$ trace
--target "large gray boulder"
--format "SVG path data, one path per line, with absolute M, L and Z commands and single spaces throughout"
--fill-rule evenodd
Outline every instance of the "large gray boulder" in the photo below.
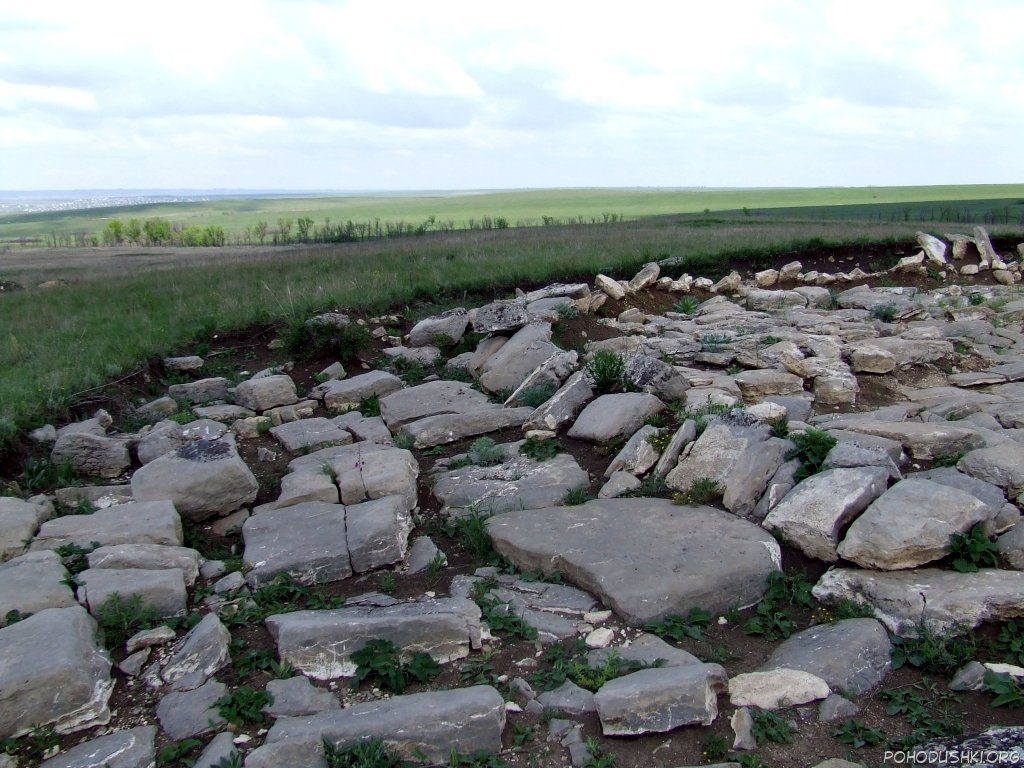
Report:
M 462 754 L 495 753 L 501 750 L 505 719 L 505 703 L 498 691 L 489 686 L 474 686 L 469 688 L 395 696 L 385 700 L 354 704 L 344 709 L 327 711 L 308 717 L 280 717 L 267 734 L 264 745 L 250 754 L 246 761 L 247 768 L 280 768 L 287 765 L 319 765 L 324 739 L 340 750 L 369 739 L 381 739 L 404 759 L 439 764 L 447 763 L 453 751 Z
M 909 339 L 897 337 L 882 337 L 852 343 L 846 347 L 845 352 L 850 360 L 850 366 L 854 372 L 887 373 L 914 365 L 930 363 L 945 357 L 952 356 L 954 351 L 952 342 L 940 339 Z
M 572 583 L 599 597 L 629 623 L 642 624 L 673 614 L 685 615 L 695 607 L 717 612 L 756 602 L 764 593 L 769 575 L 780 568 L 781 554 L 776 541 L 760 527 L 709 507 L 680 507 L 666 500 L 645 498 L 592 501 L 580 506 L 514 511 L 488 519 L 487 527 L 497 552 L 524 570 L 559 571 Z
M 957 464 L 957 469 L 966 474 L 1004 489 L 1009 497 L 1015 497 L 1024 492 L 1024 451 L 1017 447 L 996 446 L 969 451 Z
M 318 385 L 312 389 L 310 396 L 317 399 L 322 399 L 326 408 L 338 410 L 357 406 L 362 399 L 375 395 L 381 398 L 405 387 L 402 380 L 393 374 L 382 371 L 371 371 L 343 380 L 331 380 Z
M 294 455 L 330 446 L 350 444 L 354 441 L 351 433 L 330 419 L 322 417 L 315 417 L 286 423 L 270 428 L 271 436 L 286 450 Z
M 286 574 L 299 583 L 308 585 L 325 583 L 346 578 L 353 573 L 347 544 L 344 506 L 319 502 L 306 502 L 282 509 L 266 511 L 248 518 L 243 525 L 242 531 L 244 544 L 243 565 L 247 569 L 246 580 L 251 587 L 259 588 L 269 583 L 279 574 Z
M 84 742 L 42 763 L 40 768 L 152 768 L 155 760 L 155 739 L 157 731 L 156 726 L 146 725 L 119 731 Z
M 490 392 L 513 391 L 518 388 L 529 375 L 558 351 L 551 341 L 552 328 L 549 323 L 531 323 L 518 331 L 495 354 L 488 358 L 481 368 L 479 380 L 482 388 Z
M 295 384 L 290 376 L 281 374 L 259 377 L 238 383 L 235 389 L 234 399 L 237 404 L 252 411 L 261 412 L 280 406 L 293 404 L 298 401 Z
M 53 725 L 58 733 L 69 733 L 107 723 L 111 717 L 107 703 L 115 683 L 110 677 L 110 660 L 96 642 L 96 623 L 82 607 L 44 609 L 28 618 L 0 630 L 0 734 L 0 739 L 24 735 L 37 726 Z
M 821 678 L 835 691 L 841 691 L 847 696 L 857 696 L 880 683 L 890 671 L 892 647 L 885 629 L 878 620 L 870 618 L 855 618 L 811 627 L 792 636 L 776 648 L 761 669 L 794 669 L 809 672 Z
M 493 302 L 475 309 L 470 314 L 470 319 L 474 332 L 482 334 L 513 330 L 520 328 L 530 321 L 525 299 L 520 299 Z
M 153 570 L 176 568 L 182 570 L 185 584 L 190 587 L 194 584 L 198 576 L 202 558 L 198 551 L 190 548 L 146 543 L 101 546 L 89 553 L 86 557 L 89 568 L 95 569 L 112 568 L 146 569 Z
M 215 613 L 209 613 L 178 642 L 171 656 L 160 672 L 161 680 L 179 690 L 195 688 L 203 684 L 216 672 L 229 662 L 229 645 L 231 638 L 229 633 Z
M 388 496 L 401 496 L 405 501 L 408 510 L 415 508 L 417 497 L 417 482 L 419 467 L 414 455 L 409 451 L 388 446 L 366 445 L 359 443 L 354 446 L 352 451 L 342 452 L 325 462 L 339 489 L 342 504 L 350 505 Z
M 169 385 L 168 390 L 168 395 L 175 400 L 186 400 L 190 404 L 202 404 L 214 401 L 228 399 L 228 382 L 226 378 L 220 377 L 211 377 L 195 381 Z
M 17 556 L 24 552 L 27 543 L 36 533 L 40 525 L 53 515 L 52 507 L 39 505 L 11 497 L 0 497 L 0 562 Z
M 414 325 L 409 334 L 409 344 L 414 347 L 421 347 L 429 345 L 440 346 L 447 346 L 457 343 L 463 336 L 469 321 L 468 312 L 461 306 L 421 320 Z
M 964 533 L 977 524 L 991 518 L 991 508 L 973 495 L 928 480 L 906 479 L 896 484 L 877 499 L 853 522 L 837 549 L 838 555 L 863 567 L 890 570 L 910 568 L 944 557 L 949 551 L 950 538 L 955 533 Z
M 782 370 L 770 368 L 741 371 L 733 378 L 740 389 L 744 402 L 750 404 L 759 403 L 767 397 L 775 395 L 793 395 L 803 391 L 803 381 L 800 377 Z
M 421 650 L 442 663 L 465 657 L 472 648 L 479 648 L 481 643 L 480 608 L 467 598 L 440 598 L 380 607 L 355 606 L 329 610 L 299 611 L 271 616 L 266 619 L 267 628 L 277 644 L 279 656 L 309 677 L 326 680 L 355 675 L 356 666 L 350 656 L 373 639 L 388 639 L 408 655 Z
M 698 664 L 641 670 L 609 681 L 600 688 L 594 697 L 604 735 L 635 735 L 664 732 L 689 724 L 710 725 L 718 715 L 717 695 L 725 690 L 727 679 L 725 670 L 717 664 Z
M 517 408 L 489 408 L 458 414 L 446 414 L 428 417 L 404 425 L 401 431 L 413 439 L 415 448 L 422 449 L 453 442 L 468 437 L 480 435 L 511 427 L 519 427 L 530 418 L 535 409 L 530 407 Z
M 182 517 L 199 522 L 215 516 L 227 514 L 254 501 L 258 492 L 258 482 L 231 443 L 224 440 L 195 440 L 170 453 L 155 460 L 137 470 L 132 477 L 131 485 L 134 498 L 139 501 L 171 500 Z
M 899 442 L 913 458 L 930 460 L 940 455 L 951 455 L 981 447 L 985 441 L 976 430 L 951 425 L 946 422 L 888 422 L 864 420 L 842 420 L 828 426 L 842 429 L 853 432 L 883 437 Z
M 156 710 L 156 716 L 162 729 L 172 740 L 179 741 L 216 729 L 226 722 L 215 705 L 217 700 L 228 694 L 227 686 L 215 680 L 210 680 L 194 690 L 167 693 L 160 701 Z
M 836 549 L 841 532 L 846 525 L 869 506 L 887 487 L 888 471 L 878 466 L 846 469 L 831 469 L 812 476 L 801 482 L 768 513 L 762 524 L 784 541 L 798 548 L 808 556 L 828 562 L 834 562 L 839 558 Z
M 134 543 L 179 546 L 183 543 L 183 531 L 181 521 L 173 503 L 169 501 L 139 501 L 107 507 L 88 515 L 70 515 L 51 520 L 43 524 L 31 546 L 31 550 L 55 549 L 63 545 L 72 544 L 86 548 L 98 545 L 102 546 Z
M 967 631 L 985 621 L 1003 621 L 1024 616 L 1024 572 L 987 569 L 974 573 L 964 573 L 926 568 L 907 571 L 871 571 L 847 568 L 835 568 L 825 573 L 813 589 L 814 596 L 821 601 L 832 602 L 844 599 L 871 606 L 877 618 L 893 633 L 903 636 L 914 636 L 922 624 L 938 635 Z
M 602 442 L 631 435 L 639 429 L 649 417 L 665 409 L 664 403 L 654 395 L 643 393 L 604 394 L 588 404 L 576 419 L 567 434 L 572 438 L 590 442 Z
M 23 615 L 38 612 L 47 608 L 61 608 L 76 605 L 74 595 L 67 583 L 68 573 L 57 555 L 49 551 L 27 553 L 0 565 L 0 627 L 6 626 L 8 612 L 15 611 Z
M 583 405 L 593 398 L 594 393 L 586 371 L 577 371 L 569 376 L 565 382 L 548 401 L 537 408 L 524 425 L 528 429 L 539 429 L 556 431 L 575 419 Z
M 654 356 L 642 354 L 638 354 L 630 357 L 627 361 L 623 375 L 623 379 L 642 391 L 656 395 L 669 401 L 684 399 L 690 386 L 687 380 L 669 364 Z
M 396 391 L 380 399 L 380 407 L 381 415 L 388 427 L 393 431 L 406 424 L 426 417 L 442 414 L 465 413 L 490 407 L 497 408 L 484 393 L 477 391 L 464 382 L 442 381 L 435 381 Z
M 88 607 L 91 614 L 96 615 L 106 602 L 116 595 L 126 600 L 137 596 L 143 605 L 154 610 L 157 616 L 161 618 L 184 614 L 187 603 L 187 594 L 182 570 L 177 568 L 158 570 L 128 569 L 95 569 L 89 568 L 77 574 L 79 601 Z
M 77 474 L 107 478 L 117 477 L 130 467 L 131 463 L 127 439 L 112 437 L 84 432 L 71 432 L 59 436 L 51 452 L 51 461 L 56 465 L 68 464 Z

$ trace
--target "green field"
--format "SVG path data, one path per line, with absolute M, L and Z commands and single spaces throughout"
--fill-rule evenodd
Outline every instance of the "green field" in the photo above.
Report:
M 363 199 L 350 215 L 420 216 L 429 210 L 472 218 L 496 214 L 526 218 L 533 210 L 561 218 L 588 217 L 579 211 L 614 211 L 630 220 L 617 222 L 432 233 L 426 236 L 332 245 L 211 249 L 14 249 L 0 255 L 0 279 L 14 279 L 28 288 L 0 293 L 0 446 L 10 443 L 21 429 L 69 414 L 68 408 L 85 403 L 100 385 L 197 339 L 258 323 L 300 322 L 314 312 L 333 308 L 378 311 L 424 301 L 451 304 L 511 293 L 513 286 L 565 279 L 591 280 L 597 271 L 628 277 L 645 261 L 670 256 L 684 256 L 692 274 L 712 274 L 737 254 L 762 260 L 793 258 L 803 246 L 833 243 L 909 243 L 921 224 L 891 213 L 917 200 L 969 205 L 974 201 L 1013 200 L 1024 186 L 1007 188 L 975 187 L 857 190 L 767 190 L 696 192 L 590 190 L 474 195 L 430 199 Z M 159 205 L 161 215 L 188 217 L 215 214 L 240 223 L 271 210 L 340 215 L 323 198 L 299 200 L 233 200 L 176 209 Z M 817 220 L 826 205 L 860 206 L 861 219 Z M 989 230 L 1021 237 L 1024 228 L 1013 222 Z M 70 284 L 48 289 L 34 288 L 42 279 L 66 278 Z M 934 232 L 971 230 L 968 223 L 924 228 Z M 100 223 L 100 211 L 83 212 L 79 221 Z M 698 212 L 721 207 L 734 213 L 708 216 Z M 685 205 L 690 212 L 651 216 Z M 790 207 L 773 216 L 767 206 Z
M 969 210 L 975 220 L 985 221 L 990 210 L 1010 208 L 1010 220 L 991 223 L 1017 223 L 1024 212 L 1024 184 L 1018 185 L 963 185 L 916 187 L 667 190 L 663 189 L 567 189 L 472 193 L 429 193 L 394 196 L 252 197 L 41 213 L 0 215 L 0 243 L 15 243 L 22 240 L 44 243 L 55 236 L 98 235 L 111 218 L 163 218 L 181 229 L 191 226 L 221 226 L 228 234 L 229 242 L 245 242 L 245 230 L 264 220 L 274 230 L 279 219 L 294 220 L 307 216 L 317 222 L 403 222 L 415 226 L 434 216 L 437 224 L 460 230 L 502 217 L 512 226 L 530 226 L 553 220 L 559 222 L 600 222 L 611 216 L 633 219 L 655 215 L 736 212 L 770 213 L 779 208 L 784 218 L 833 218 L 889 221 L 914 220 L 946 210 Z M 833 217 L 829 210 L 840 206 Z

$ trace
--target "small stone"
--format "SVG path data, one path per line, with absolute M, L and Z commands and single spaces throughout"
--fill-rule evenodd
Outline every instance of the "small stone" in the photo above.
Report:
M 757 742 L 752 732 L 753 726 L 753 719 L 749 709 L 746 707 L 740 707 L 733 714 L 730 720 L 730 724 L 734 733 L 733 749 L 747 751 L 757 749 Z
M 611 643 L 614 638 L 615 633 L 613 629 L 603 627 L 592 631 L 586 636 L 585 641 L 588 648 L 594 649 L 607 647 Z

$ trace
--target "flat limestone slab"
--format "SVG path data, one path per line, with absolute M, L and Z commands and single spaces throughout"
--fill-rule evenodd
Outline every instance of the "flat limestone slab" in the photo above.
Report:
M 75 605 L 74 594 L 65 582 L 68 574 L 59 557 L 52 551 L 27 553 L 0 565 L 0 627 L 5 626 L 8 612 L 17 611 L 23 614 L 31 614 L 47 608 L 61 608 Z
M 278 768 L 286 764 L 316 765 L 316 756 L 321 753 L 323 738 L 342 749 L 367 739 L 378 738 L 395 749 L 402 758 L 436 764 L 446 764 L 453 750 L 463 754 L 494 753 L 502 749 L 501 737 L 505 724 L 505 703 L 498 691 L 489 686 L 474 686 L 469 688 L 395 696 L 387 700 L 356 704 L 341 710 L 331 710 L 308 717 L 281 717 L 267 734 L 264 746 L 250 753 L 246 761 L 247 768 Z M 305 762 L 294 763 L 287 761 L 301 756 L 305 756 Z
M 43 524 L 31 546 L 31 550 L 53 549 L 66 544 L 75 544 L 82 547 L 90 547 L 95 544 L 108 545 L 143 543 L 173 546 L 181 546 L 183 542 L 183 532 L 180 517 L 171 501 L 149 501 L 117 505 L 98 510 L 90 515 L 72 515 L 54 519 Z
M 306 502 L 281 509 L 261 513 L 246 520 L 242 530 L 245 545 L 243 562 L 248 571 L 245 579 L 252 588 L 259 588 L 272 581 L 278 574 L 286 573 L 299 583 L 309 585 L 345 579 L 352 574 L 347 543 L 345 509 L 342 505 L 319 502 Z
M 475 390 L 465 383 L 449 381 L 434 381 L 394 392 L 380 399 L 381 416 L 392 431 L 403 425 L 429 416 L 476 411 L 488 408 L 497 408 L 484 393 Z
M 813 589 L 813 595 L 819 600 L 832 602 L 844 598 L 872 606 L 876 616 L 892 633 L 903 636 L 914 636 L 922 623 L 937 634 L 947 634 L 954 631 L 962 632 L 985 621 L 1003 621 L 1024 616 L 1024 572 L 986 569 L 971 573 L 922 568 L 909 571 L 882 572 L 847 568 L 835 568 L 825 573 Z
M 535 409 L 527 407 L 519 408 L 489 408 L 458 414 L 446 414 L 428 417 L 409 423 L 402 428 L 402 432 L 413 438 L 415 447 L 422 449 L 453 442 L 468 437 L 484 434 L 502 429 L 521 426 L 531 417 Z
M 781 550 L 773 537 L 758 526 L 710 507 L 681 507 L 667 500 L 643 498 L 599 500 L 576 506 L 510 512 L 488 519 L 488 529 L 497 551 L 523 570 L 560 571 L 568 581 L 599 597 L 629 623 L 642 624 L 673 614 L 685 615 L 693 608 L 722 612 L 732 606 L 754 604 L 764 593 L 769 575 L 781 567 Z

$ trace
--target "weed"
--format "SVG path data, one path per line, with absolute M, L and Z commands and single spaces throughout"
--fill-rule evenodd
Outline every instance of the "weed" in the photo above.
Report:
M 813 619 L 816 623 L 830 623 L 853 618 L 874 618 L 874 609 L 869 605 L 846 598 L 842 598 L 833 604 L 818 607 L 814 610 Z
M 555 457 L 559 451 L 560 447 L 556 439 L 539 439 L 535 437 L 528 437 L 519 448 L 519 453 L 532 459 L 539 462 L 551 459 Z
M 771 433 L 773 437 L 784 439 L 789 436 L 789 426 L 788 419 L 783 419 L 773 422 L 771 426 Z
M 244 727 L 249 724 L 263 724 L 267 718 L 262 709 L 273 703 L 273 696 L 265 690 L 259 690 L 246 686 L 241 686 L 234 691 L 216 700 L 214 704 L 223 718 L 229 722 L 240 727 Z
M 534 741 L 536 737 L 536 727 L 522 724 L 513 724 L 513 747 L 522 747 L 529 743 Z
M 404 432 L 396 435 L 392 438 L 392 442 L 395 447 L 405 450 L 410 450 L 414 447 L 415 439 L 410 435 Z
M 671 442 L 673 435 L 668 429 L 661 429 L 656 433 L 652 434 L 647 437 L 647 442 L 660 453 L 663 453 Z
M 825 460 L 829 452 L 837 443 L 836 438 L 827 432 L 809 427 L 805 432 L 792 435 L 788 438 L 795 444 L 796 448 L 786 455 L 787 460 L 799 458 L 801 465 L 794 475 L 794 479 L 797 483 L 821 471 L 824 467 Z
M 504 404 L 510 398 L 513 393 L 513 390 L 508 388 L 501 388 L 489 394 L 490 401 L 497 404 Z
M 892 638 L 892 668 L 897 669 L 908 664 L 923 671 L 943 675 L 947 675 L 973 659 L 977 650 L 977 642 L 972 635 L 955 635 L 939 636 L 925 625 L 920 625 L 917 629 L 917 637 L 902 637 L 896 636 Z
M 603 752 L 597 739 L 593 737 L 588 737 L 586 743 L 588 754 L 588 759 L 584 764 L 583 768 L 615 768 L 616 764 L 616 757 L 612 754 L 607 754 Z
M 367 328 L 357 323 L 351 323 L 342 327 L 326 322 L 319 322 L 291 320 L 281 334 L 287 351 L 297 358 L 303 360 L 334 355 L 336 359 L 344 364 L 352 360 L 362 351 L 370 346 L 371 334 Z
M 772 711 L 768 710 L 752 709 L 751 713 L 753 721 L 752 734 L 759 745 L 765 742 L 788 744 L 792 742 L 793 728 L 784 718 Z
M 493 597 L 483 596 L 475 600 L 481 611 L 482 618 L 488 625 L 493 632 L 501 633 L 509 640 L 535 640 L 538 636 L 537 630 L 516 614 L 510 604 Z
M 742 630 L 746 635 L 763 636 L 767 641 L 772 642 L 790 637 L 796 628 L 795 624 L 784 611 L 775 610 L 769 603 L 761 602 L 757 608 L 756 615 L 749 620 L 743 625 Z
M 448 768 L 511 768 L 508 764 L 497 755 L 481 752 L 470 754 L 463 754 L 459 753 L 453 749 L 448 762 Z
M 463 550 L 474 557 L 477 561 L 489 563 L 497 559 L 486 525 L 489 515 L 471 506 L 464 515 L 451 519 L 444 527 L 446 534 L 456 539 Z
M 995 673 L 990 670 L 985 672 L 984 681 L 985 689 L 996 696 L 990 705 L 994 708 L 1005 706 L 1014 709 L 1024 707 L 1024 685 L 1007 673 Z
M 158 614 L 155 608 L 144 604 L 141 596 L 137 594 L 125 598 L 115 591 L 96 611 L 95 618 L 103 633 L 104 643 L 108 649 L 113 649 L 124 645 L 125 641 L 136 632 L 140 630 L 153 628 L 157 624 Z
M 383 571 L 378 576 L 378 589 L 385 594 L 392 595 L 397 591 L 397 580 L 395 574 L 389 571 Z
M 662 412 L 658 412 L 648 417 L 645 421 L 645 425 L 651 426 L 661 430 L 668 428 L 668 421 L 666 415 Z
M 954 453 L 949 453 L 937 454 L 933 460 L 933 467 L 954 467 L 964 456 L 966 452 L 958 452 Z
M 472 464 L 483 467 L 492 466 L 502 463 L 505 459 L 504 452 L 502 448 L 498 446 L 492 438 L 486 437 L 482 437 L 473 442 L 466 456 Z
M 1015 621 L 1011 620 L 1002 626 L 998 635 L 992 646 L 994 651 L 1001 653 L 1007 662 L 1018 665 L 1024 665 L 1024 624 L 1019 626 Z
M 708 424 L 709 417 L 717 415 L 723 415 L 743 407 L 739 405 L 729 405 L 711 402 L 710 396 L 705 404 L 695 408 L 686 407 L 677 412 L 677 418 L 681 423 L 687 419 L 694 419 L 698 436 L 703 433 Z
M 191 765 L 193 761 L 186 761 L 187 755 L 203 745 L 198 739 L 190 738 L 180 741 L 171 743 L 164 746 L 158 751 L 156 758 L 156 765 L 161 766 L 176 763 L 182 763 L 187 765 Z
M 709 663 L 715 663 L 723 665 L 728 662 L 733 660 L 738 657 L 725 646 L 718 645 L 714 646 L 706 646 L 701 650 L 695 654 L 702 662 Z
M 809 581 L 803 571 L 796 571 L 788 573 L 783 571 L 775 571 L 768 578 L 768 588 L 762 600 L 774 607 L 793 606 L 807 608 L 814 608 L 815 602 L 812 593 L 813 584 Z
M 867 746 L 875 746 L 884 743 L 886 736 L 883 731 L 872 728 L 857 720 L 851 720 L 844 723 L 832 731 L 832 736 L 841 743 L 848 745 L 855 750 Z
M 29 734 L 18 739 L 7 737 L 0 740 L 0 755 L 6 754 L 21 758 L 16 765 L 37 765 L 52 751 L 59 746 L 60 740 L 53 725 L 35 725 Z
M 621 354 L 608 350 L 598 350 L 586 366 L 586 370 L 594 385 L 594 389 L 600 394 L 609 393 L 622 386 L 622 381 L 625 368 L 625 360 Z
M 685 491 L 674 493 L 673 498 L 674 503 L 694 506 L 707 504 L 721 498 L 725 490 L 720 483 L 709 478 L 698 478 L 693 481 Z
M 577 307 L 572 303 L 565 302 L 555 306 L 555 311 L 560 321 L 567 321 L 578 317 L 580 313 Z
M 434 585 L 440 577 L 441 570 L 447 565 L 447 559 L 443 552 L 438 551 L 427 565 L 425 572 L 425 577 L 428 585 Z
M 783 340 L 779 337 L 771 335 L 766 335 L 760 339 L 760 344 L 764 346 L 771 346 L 778 343 Z
M 526 389 L 519 395 L 517 405 L 521 407 L 526 407 L 537 408 L 549 400 L 554 395 L 557 390 L 553 385 L 537 385 Z
M 274 661 L 274 653 L 267 649 L 251 650 L 247 648 L 244 641 L 238 638 L 232 638 L 229 645 L 232 665 L 237 672 L 243 675 L 247 675 L 257 671 L 269 671 Z
M 702 346 L 702 350 L 707 353 L 717 353 L 722 351 L 725 345 L 731 343 L 732 337 L 726 334 L 712 333 L 706 333 L 701 336 L 700 341 Z
M 890 323 L 895 319 L 896 313 L 896 307 L 892 304 L 875 304 L 870 311 L 871 316 L 878 320 L 886 323 Z
M 233 751 L 229 755 L 222 757 L 212 768 L 243 768 L 242 755 L 237 751 Z
M 417 360 L 399 357 L 390 360 L 390 366 L 395 372 L 398 377 L 407 384 L 416 383 L 426 378 L 428 374 L 428 370 L 424 363 Z
M 71 486 L 81 484 L 68 460 L 60 464 L 55 464 L 49 460 L 37 459 L 29 457 L 24 460 L 22 467 L 22 472 L 19 478 L 19 485 L 24 492 L 29 495 L 54 488 Z
M 363 417 L 371 417 L 380 416 L 380 407 L 379 396 L 376 394 L 371 394 L 360 399 L 356 409 Z
M 569 489 L 562 498 L 562 506 L 572 506 L 584 504 L 591 500 L 589 489 L 585 487 L 580 487 Z
M 977 572 L 980 567 L 998 567 L 999 563 L 998 550 L 994 542 L 989 539 L 982 525 L 978 524 L 973 527 L 968 534 L 955 533 L 950 537 L 950 550 L 951 564 L 956 571 L 964 573 Z
M 4 616 L 4 620 L 6 627 L 24 620 L 32 616 L 32 613 L 23 613 L 17 609 L 10 609 Z
M 640 662 L 623 660 L 615 649 L 610 651 L 601 666 L 592 669 L 587 658 L 588 649 L 585 643 L 579 639 L 570 647 L 557 644 L 550 646 L 545 654 L 545 660 L 552 665 L 549 669 L 532 674 L 530 680 L 532 684 L 545 690 L 551 690 L 561 685 L 567 680 L 572 680 L 576 685 L 591 691 L 596 691 L 610 680 L 649 666 L 660 667 L 665 663 L 661 660 L 652 665 L 646 665 Z
M 723 736 L 713 733 L 708 733 L 703 739 L 701 747 L 701 761 L 705 763 L 718 762 L 728 754 L 729 749 L 728 742 Z
M 700 303 L 696 297 L 690 296 L 681 297 L 673 306 L 672 310 L 680 314 L 691 315 L 696 311 Z
M 751 753 L 745 753 L 737 756 L 735 761 L 743 768 L 768 768 L 768 766 L 758 755 Z
M 468 370 L 457 366 L 446 365 L 439 373 L 440 378 L 449 381 L 456 381 L 466 383 L 471 383 L 475 380 Z
M 640 498 L 653 497 L 659 497 L 666 493 L 667 489 L 664 477 L 652 473 L 645 477 L 639 486 L 623 493 L 622 497 Z
M 73 543 L 66 544 L 55 548 L 54 552 L 60 557 L 64 566 L 70 574 L 77 575 L 88 568 L 87 555 L 100 546 L 99 542 L 94 542 L 88 547 L 82 547 Z
M 942 691 L 934 684 L 926 680 L 922 680 L 913 684 L 896 688 L 883 689 L 877 696 L 885 703 L 886 714 L 890 716 L 902 716 L 914 730 L 911 734 L 893 744 L 893 748 L 907 748 L 915 746 L 931 739 L 961 735 L 966 731 L 962 715 L 953 708 L 959 701 L 955 694 Z
M 439 664 L 427 653 L 420 651 L 413 653 L 408 663 L 403 663 L 400 658 L 400 649 L 388 640 L 378 638 L 368 641 L 366 645 L 351 655 L 351 659 L 357 666 L 356 673 L 352 687 L 355 691 L 365 679 L 376 679 L 382 689 L 398 694 L 404 692 L 408 677 L 424 683 L 429 683 L 440 674 L 442 670 Z
M 697 607 L 690 610 L 685 618 L 677 614 L 667 615 L 663 620 L 646 624 L 644 630 L 664 639 L 670 639 L 678 642 L 688 638 L 699 641 L 703 639 L 703 630 L 710 626 L 712 617 L 710 613 Z
M 983 293 L 977 292 L 973 292 L 968 295 L 968 301 L 971 306 L 978 306 L 984 304 L 986 299 Z

